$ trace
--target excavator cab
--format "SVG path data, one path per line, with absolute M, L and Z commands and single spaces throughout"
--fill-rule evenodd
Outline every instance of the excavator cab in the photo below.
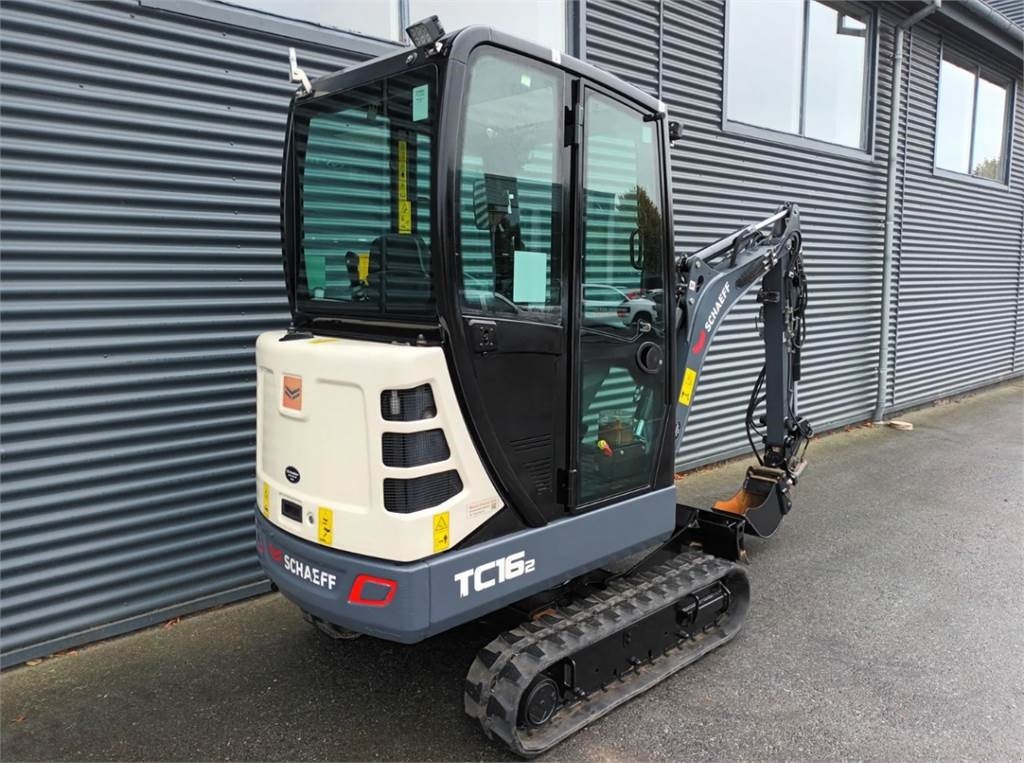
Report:
M 435 17 L 409 29 L 416 47 L 309 82 L 292 58 L 292 75 L 303 83 L 290 106 L 283 165 L 282 220 L 285 277 L 292 320 L 287 330 L 264 333 L 257 342 L 257 550 L 267 577 L 319 627 L 333 636 L 364 634 L 411 643 L 500 609 L 514 606 L 531 624 L 485 647 L 466 680 L 466 710 L 520 755 L 534 755 L 736 634 L 747 604 L 746 575 L 727 551 L 714 557 L 691 550 L 691 544 L 740 549 L 743 533 L 771 534 L 788 505 L 799 446 L 810 432 L 794 414 L 803 303 L 798 212 L 791 206 L 688 257 L 674 253 L 668 164 L 670 144 L 681 132 L 658 100 L 584 62 L 480 26 L 445 35 Z M 707 348 L 728 309 L 761 279 L 767 361 L 747 413 L 748 428 L 764 426 L 758 501 L 744 497 L 700 510 L 678 502 L 673 467 Z M 630 574 L 605 572 L 606 563 L 653 548 Z M 784 510 L 752 522 L 761 504 L 786 495 Z
M 446 348 L 446 359 L 474 445 L 524 526 L 540 527 L 553 520 L 672 485 L 672 312 L 664 298 L 674 287 L 667 175 L 667 119 L 661 103 L 593 68 L 481 28 L 470 28 L 427 47 L 326 78 L 293 104 L 285 185 L 285 234 L 294 331 Z M 418 511 L 446 500 L 456 481 L 437 479 L 425 502 L 416 486 L 403 486 Z

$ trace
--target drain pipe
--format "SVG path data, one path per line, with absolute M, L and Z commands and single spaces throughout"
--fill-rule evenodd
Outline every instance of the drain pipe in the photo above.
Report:
M 887 165 L 886 201 L 884 223 L 882 305 L 877 397 L 873 418 L 875 423 L 883 422 L 886 399 L 886 390 L 889 367 L 888 359 L 890 348 L 890 316 L 892 301 L 892 284 L 894 221 L 898 146 L 900 139 L 900 87 L 902 79 L 904 35 L 905 31 L 940 8 L 943 0 L 931 0 L 930 3 L 895 26 L 895 34 L 890 97 L 890 128 Z

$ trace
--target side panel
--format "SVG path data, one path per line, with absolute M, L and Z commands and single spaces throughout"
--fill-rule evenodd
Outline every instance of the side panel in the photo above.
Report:
M 493 542 L 439 557 L 430 565 L 431 627 L 435 632 L 491 611 L 651 545 L 668 537 L 675 525 L 676 490 L 672 487 L 650 493 L 583 514 L 553 522 L 542 528 L 533 528 Z M 533 562 L 533 570 L 498 584 L 499 570 L 503 565 L 510 572 L 518 568 L 519 559 L 508 559 L 522 552 L 522 563 Z
M 256 512 L 258 550 L 263 569 L 285 596 L 305 610 L 325 620 L 356 631 L 399 642 L 412 643 L 487 614 L 520 599 L 558 585 L 568 579 L 645 548 L 668 537 L 675 524 L 675 489 L 668 488 L 583 514 L 419 562 L 398 564 L 322 548 L 280 531 Z M 361 573 L 397 583 L 392 599 L 387 606 L 365 606 L 348 601 L 353 583 Z
M 264 571 L 284 596 L 315 616 L 353 630 L 391 640 L 409 642 L 418 640 L 426 634 L 429 621 L 429 574 L 423 562 L 402 565 L 341 553 L 300 541 L 257 515 L 257 553 Z M 391 580 L 397 584 L 394 596 L 387 607 L 348 604 L 348 598 L 356 577 L 361 574 Z

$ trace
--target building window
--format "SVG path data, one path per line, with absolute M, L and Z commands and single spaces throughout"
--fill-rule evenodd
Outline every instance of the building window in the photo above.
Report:
M 473 24 L 487 25 L 545 46 L 563 51 L 567 49 L 566 30 L 567 0 L 517 0 L 513 3 L 477 0 L 306 0 L 302 3 L 291 0 L 228 0 L 231 4 L 288 18 L 386 40 L 407 42 L 401 21 L 403 17 L 415 21 L 436 14 L 448 32 Z
M 413 21 L 436 14 L 448 32 L 474 24 L 486 25 L 547 47 L 565 52 L 567 48 L 566 33 L 566 0 L 516 0 L 512 3 L 505 0 L 409 0 L 409 18 Z
M 951 60 L 948 54 L 944 54 L 940 66 L 935 145 L 935 164 L 937 168 L 998 181 L 1005 182 L 1010 88 L 1008 83 L 1000 84 L 992 80 L 977 66 L 958 60 Z
M 275 15 L 293 20 L 310 22 L 323 26 L 385 40 L 398 41 L 403 39 L 404 32 L 400 27 L 399 0 L 308 0 L 296 3 L 292 0 L 230 0 L 231 4 Z
M 867 149 L 870 77 L 874 28 L 869 13 L 841 3 L 812 0 L 728 0 L 727 14 L 726 120 L 733 123 L 769 129 L 855 149 Z

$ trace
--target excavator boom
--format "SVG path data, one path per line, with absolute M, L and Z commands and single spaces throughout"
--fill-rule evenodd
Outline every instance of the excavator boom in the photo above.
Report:
M 751 290 L 758 287 L 759 325 L 764 344 L 764 364 L 756 379 L 745 412 L 745 427 L 757 464 L 749 468 L 743 486 L 732 498 L 716 502 L 710 511 L 691 510 L 689 517 L 702 528 L 716 552 L 731 559 L 743 556 L 743 533 L 769 538 L 791 507 L 790 493 L 805 465 L 804 453 L 813 431 L 807 419 L 798 415 L 797 387 L 801 373 L 801 352 L 805 336 L 807 282 L 803 267 L 799 208 L 788 203 L 766 219 L 742 228 L 690 255 L 677 257 L 676 264 L 679 274 L 677 322 L 677 377 L 680 381 L 677 416 L 676 447 L 682 445 L 697 386 L 709 348 L 727 313 Z M 691 531 L 687 539 L 698 539 L 702 533 Z

